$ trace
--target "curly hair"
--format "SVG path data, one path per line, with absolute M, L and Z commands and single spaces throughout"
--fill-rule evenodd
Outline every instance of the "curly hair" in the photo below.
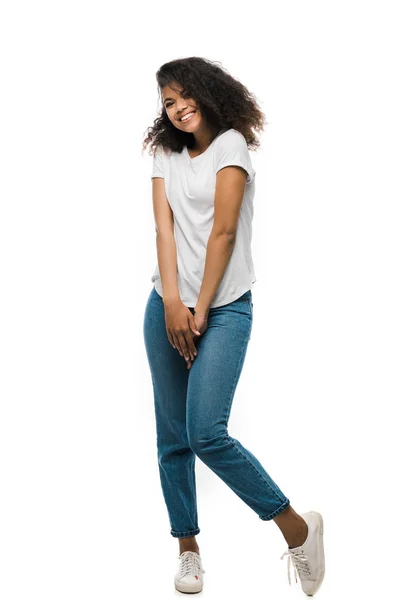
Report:
M 257 149 L 260 144 L 252 129 L 259 132 L 263 130 L 267 122 L 264 114 L 261 110 L 254 95 L 239 81 L 231 76 L 221 65 L 220 61 L 212 61 L 199 57 L 188 57 L 167 62 L 160 67 L 156 74 L 159 96 L 162 102 L 162 88 L 167 85 L 176 91 L 176 84 L 182 87 L 181 96 L 195 99 L 201 112 L 210 124 L 220 128 L 235 129 L 241 133 L 246 140 L 249 149 Z M 195 140 L 193 133 L 179 130 L 171 122 L 167 114 L 165 107 L 161 101 L 162 106 L 160 114 L 154 121 L 153 126 L 147 129 L 147 136 L 143 142 L 142 154 L 150 143 L 150 155 L 159 147 L 180 153 L 184 146 L 193 147 Z

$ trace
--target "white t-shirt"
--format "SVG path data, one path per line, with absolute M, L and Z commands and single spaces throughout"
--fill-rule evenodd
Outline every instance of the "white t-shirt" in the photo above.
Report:
M 223 277 L 210 305 L 211 309 L 234 301 L 251 288 L 256 280 L 251 251 L 253 209 L 253 202 L 255 191 L 255 175 L 245 137 L 236 129 L 222 129 L 203 153 L 193 158 L 189 157 L 186 145 L 181 153 L 163 149 L 159 146 L 153 156 L 153 168 L 151 178 L 158 177 L 164 178 L 166 196 L 174 215 L 174 234 L 177 252 L 177 282 L 181 301 L 188 307 L 194 307 L 197 303 L 204 273 L 207 245 L 214 220 L 214 199 L 216 183 L 216 173 L 225 166 L 236 165 L 243 167 L 247 172 L 247 179 L 238 222 L 235 245 Z M 151 279 L 158 294 L 162 297 L 162 285 L 158 263 Z

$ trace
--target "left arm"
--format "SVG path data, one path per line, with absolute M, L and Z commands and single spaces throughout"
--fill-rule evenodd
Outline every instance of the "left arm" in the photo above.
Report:
M 200 316 L 208 316 L 209 307 L 216 292 L 222 280 L 235 244 L 239 215 L 246 183 L 247 172 L 242 167 L 236 166 L 227 166 L 218 171 L 216 177 L 216 185 L 214 205 L 214 222 L 207 245 L 204 274 L 199 295 L 194 312 Z

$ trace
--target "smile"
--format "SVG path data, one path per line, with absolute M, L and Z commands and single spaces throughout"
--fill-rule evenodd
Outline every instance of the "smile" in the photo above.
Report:
M 185 122 L 191 120 L 191 119 L 195 113 L 197 111 L 192 111 L 194 112 L 189 113 L 179 120 L 182 122 Z

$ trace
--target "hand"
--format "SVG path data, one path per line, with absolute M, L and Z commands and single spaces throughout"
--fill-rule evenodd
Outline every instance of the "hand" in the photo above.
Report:
M 197 354 L 197 350 L 194 341 L 194 336 L 200 336 L 201 332 L 198 329 L 195 321 L 195 317 L 188 308 L 182 303 L 180 299 L 169 302 L 164 302 L 164 306 L 167 335 L 170 342 L 173 347 L 178 350 L 188 363 L 190 367 L 194 358 Z
M 195 307 L 194 312 L 195 324 L 196 324 L 198 331 L 202 334 L 205 332 L 208 327 L 208 313 L 204 314 L 205 313 L 199 314 L 197 313 Z
M 195 325 L 197 329 L 198 333 L 199 331 L 202 336 L 206 330 L 208 326 L 208 314 L 204 315 L 198 315 L 196 312 L 196 308 L 195 310 L 194 317 Z M 188 361 L 187 366 L 188 370 L 192 365 L 193 359 Z M 199 340 L 199 336 L 195 335 L 194 342 L 195 343 Z

